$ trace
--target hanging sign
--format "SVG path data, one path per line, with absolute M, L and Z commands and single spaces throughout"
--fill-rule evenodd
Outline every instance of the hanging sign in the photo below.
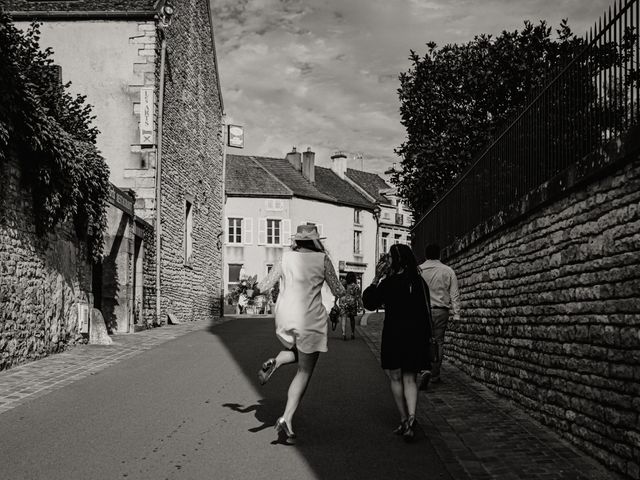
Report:
M 140 91 L 140 145 L 153 145 L 154 119 L 154 87 L 143 87 Z
M 242 126 L 236 125 L 228 125 L 228 146 L 236 148 L 244 148 L 244 131 Z

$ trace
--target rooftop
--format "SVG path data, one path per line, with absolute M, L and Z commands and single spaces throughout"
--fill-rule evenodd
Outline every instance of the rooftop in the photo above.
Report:
M 378 174 L 352 169 L 347 169 L 346 176 L 355 183 L 379 203 L 385 205 L 391 205 L 391 200 L 380 193 L 380 190 L 387 190 L 391 188 Z
M 292 197 L 293 191 L 280 181 L 259 163 L 254 156 L 226 155 L 226 182 L 225 191 L 228 196 L 249 196 L 272 197 Z

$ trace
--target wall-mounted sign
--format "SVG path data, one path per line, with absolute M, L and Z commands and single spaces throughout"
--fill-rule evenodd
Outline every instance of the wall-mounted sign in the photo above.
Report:
M 110 184 L 109 196 L 108 199 L 110 203 L 126 213 L 130 215 L 134 215 L 134 198 L 128 193 L 120 189 L 114 185 Z
M 140 91 L 140 145 L 153 145 L 154 135 L 154 87 L 143 87 Z
M 244 131 L 242 126 L 234 125 L 228 125 L 228 146 L 236 148 L 244 148 Z

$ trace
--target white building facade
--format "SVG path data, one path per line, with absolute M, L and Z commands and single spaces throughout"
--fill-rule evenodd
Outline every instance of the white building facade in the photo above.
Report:
M 224 267 L 225 291 L 229 292 L 245 276 L 257 275 L 258 280 L 262 279 L 278 261 L 284 249 L 290 248 L 292 236 L 299 224 L 315 224 L 322 237 L 326 237 L 323 243 L 332 260 L 337 273 L 344 277 L 348 272 L 355 272 L 362 285 L 368 285 L 373 278 L 375 265 L 377 224 L 374 212 L 376 206 L 330 169 L 315 166 L 312 152 L 304 152 L 307 168 L 305 172 L 300 153 L 293 151 L 284 159 L 231 155 L 227 156 L 225 220 Z M 334 298 L 326 288 L 322 295 L 326 306 L 330 306 Z

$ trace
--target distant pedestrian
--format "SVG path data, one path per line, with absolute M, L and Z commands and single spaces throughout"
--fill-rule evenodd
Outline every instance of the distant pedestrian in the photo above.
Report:
M 429 355 L 429 339 L 431 335 L 430 309 L 428 302 L 428 287 L 420 276 L 415 258 L 410 248 L 402 244 L 393 244 L 390 249 L 388 256 L 381 259 L 378 263 L 373 283 L 363 291 L 364 307 L 371 311 L 384 306 L 385 312 L 381 348 L 381 365 L 389 377 L 392 393 L 400 414 L 400 425 L 394 430 L 394 434 L 403 435 L 407 441 L 414 438 L 415 418 L 418 395 L 418 387 L 416 382 L 418 371 L 430 368 Z
M 346 276 L 346 283 L 345 288 L 347 294 L 340 299 L 340 306 L 342 311 L 341 324 L 343 340 L 347 340 L 346 327 L 347 318 L 350 322 L 351 334 L 351 339 L 355 339 L 355 330 L 356 316 L 362 308 L 362 299 L 360 289 L 358 285 L 356 275 L 352 272 L 348 272 Z
M 276 370 L 283 365 L 297 362 L 298 368 L 288 390 L 288 397 L 284 413 L 277 421 L 275 426 L 279 436 L 291 440 L 295 438 L 292 420 L 295 412 L 304 394 L 315 367 L 320 352 L 327 352 L 328 314 L 322 302 L 321 291 L 322 285 L 326 282 L 335 296 L 340 297 L 344 295 L 345 291 L 321 242 L 316 227 L 312 225 L 299 225 L 297 229 L 291 251 L 284 252 L 280 261 L 263 281 L 258 284 L 258 291 L 265 291 L 280 280 L 280 290 L 275 307 L 276 336 L 286 348 L 264 362 L 258 376 L 261 384 L 265 384 Z
M 429 244 L 425 249 L 426 261 L 419 266 L 421 274 L 429 287 L 432 316 L 434 324 L 434 331 L 433 335 L 438 345 L 438 361 L 432 365 L 430 382 L 436 383 L 441 381 L 441 367 L 444 351 L 444 341 L 450 315 L 452 311 L 454 321 L 460 320 L 460 307 L 458 282 L 454 270 L 440 261 L 440 247 L 435 244 Z

